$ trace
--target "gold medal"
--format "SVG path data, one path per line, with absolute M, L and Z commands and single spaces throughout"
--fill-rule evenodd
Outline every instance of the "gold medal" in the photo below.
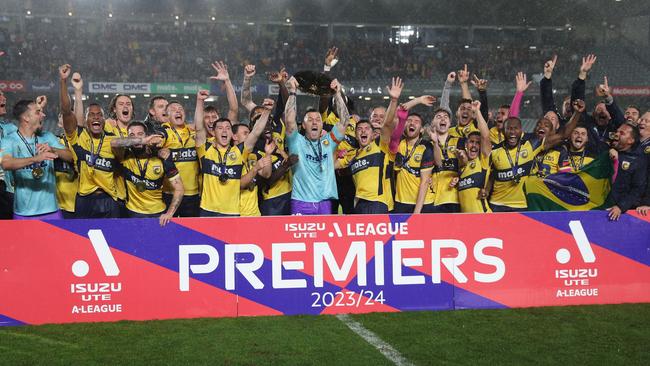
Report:
M 41 167 L 37 167 L 32 169 L 32 174 L 33 178 L 38 180 L 42 178 L 44 174 L 44 172 L 42 168 Z
M 146 188 L 146 186 L 144 182 L 140 181 L 136 183 L 135 184 L 136 188 L 138 192 L 145 192 Z

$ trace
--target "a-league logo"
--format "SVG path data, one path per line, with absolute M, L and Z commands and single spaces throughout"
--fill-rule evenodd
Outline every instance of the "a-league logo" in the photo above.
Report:
M 108 244 L 101 230 L 88 230 L 88 236 L 95 252 L 106 276 L 113 277 L 119 275 L 120 271 L 114 258 L 111 252 Z M 88 273 L 90 268 L 88 263 L 84 260 L 76 260 L 72 266 L 72 273 L 77 277 L 85 277 Z

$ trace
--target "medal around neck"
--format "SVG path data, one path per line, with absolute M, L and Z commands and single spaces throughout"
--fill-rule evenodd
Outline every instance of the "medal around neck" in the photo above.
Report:
M 136 182 L 135 184 L 137 191 L 142 193 L 143 192 L 146 190 L 146 184 L 142 181 L 138 181 L 140 182 Z
M 31 172 L 34 179 L 40 180 L 44 175 L 44 170 L 40 167 L 35 167 L 37 168 L 33 168 Z

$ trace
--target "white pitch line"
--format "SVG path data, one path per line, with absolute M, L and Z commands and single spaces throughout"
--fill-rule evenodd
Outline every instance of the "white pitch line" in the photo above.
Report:
M 347 314 L 340 314 L 335 316 L 354 332 L 374 347 L 385 357 L 396 365 L 401 366 L 412 366 L 413 364 L 405 358 L 395 349 L 389 344 L 384 341 L 373 332 L 364 327 L 358 322 L 354 320 Z

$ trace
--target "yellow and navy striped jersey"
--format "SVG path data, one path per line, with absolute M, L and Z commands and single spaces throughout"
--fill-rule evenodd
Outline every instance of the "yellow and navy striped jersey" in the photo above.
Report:
M 356 120 L 351 117 L 346 129 L 344 138 L 337 147 L 337 154 L 341 157 L 347 152 L 354 150 L 356 150 L 359 146 L 356 136 L 355 130 L 356 126 Z M 327 111 L 321 114 L 323 122 L 323 129 L 329 133 L 340 120 L 333 112 Z
M 258 185 L 253 181 L 249 186 L 241 190 L 240 203 L 240 216 L 261 216 L 258 204 Z M 242 177 L 254 169 L 258 159 L 258 154 L 250 153 L 245 161 L 243 168 Z
M 260 186 L 263 199 L 266 200 L 281 196 L 291 192 L 292 190 L 292 173 L 289 169 L 284 176 L 275 182 L 270 187 L 263 185 Z M 272 171 L 276 171 L 282 164 L 285 160 L 283 156 L 277 153 L 271 155 L 272 167 Z M 264 151 L 257 150 L 255 154 L 256 156 L 256 160 L 261 159 L 267 155 Z
M 474 159 L 469 161 L 460 171 L 459 181 L 457 186 L 461 212 L 466 213 L 478 213 L 491 212 L 485 199 L 479 199 L 479 191 L 485 187 L 486 179 L 489 173 L 489 156 L 480 155 Z
M 56 193 L 57 201 L 61 210 L 68 212 L 75 212 L 75 202 L 76 196 L 79 186 L 79 181 L 77 172 L 72 164 L 61 159 L 54 159 L 54 167 L 56 182 Z M 69 150 L 71 150 L 71 146 L 66 137 L 60 137 L 59 142 Z
M 495 127 L 490 128 L 489 133 L 490 141 L 493 147 L 495 147 L 500 144 L 505 140 L 505 136 L 503 132 L 501 131 L 495 126 Z
M 390 152 L 388 143 L 380 142 L 373 142 L 363 148 L 356 149 L 355 154 L 351 159 L 347 156 L 338 160 L 342 167 L 349 166 L 351 170 L 356 189 L 355 198 L 384 203 L 390 208 L 393 206 L 393 200 L 390 179 L 391 172 L 389 166 L 394 160 L 395 154 Z
M 420 177 L 421 171 L 430 170 L 434 169 L 434 164 L 433 147 L 430 142 L 416 141 L 414 146 L 408 146 L 407 141 L 403 139 L 399 145 L 395 160 L 394 169 L 396 173 L 396 184 L 395 201 L 405 204 L 416 205 L 420 182 Z M 435 196 L 433 190 L 427 189 L 424 204 L 430 204 L 434 202 Z
M 225 148 L 208 143 L 196 147 L 200 161 L 203 180 L 201 202 L 200 207 L 205 210 L 222 214 L 233 215 L 240 215 L 240 186 L 243 169 L 243 163 L 248 159 L 249 151 L 245 148 L 243 143 Z
M 457 186 L 450 187 L 452 180 L 458 176 L 459 166 L 457 155 L 457 150 L 462 148 L 462 142 L 460 138 L 451 136 L 451 133 L 444 143 L 438 142 L 442 153 L 442 167 L 435 169 L 434 179 L 433 181 L 435 196 L 434 205 L 453 204 L 459 204 Z
M 121 162 L 128 192 L 127 197 L 126 208 L 133 212 L 144 214 L 155 214 L 162 213 L 166 207 L 162 199 L 162 187 L 164 178 L 173 179 L 179 175 L 178 170 L 170 158 L 163 160 L 156 156 L 140 158 L 135 156 L 129 149 Z
M 109 123 L 105 123 L 104 130 L 107 134 L 112 136 L 121 138 L 124 137 L 128 137 L 128 132 L 127 128 L 123 128 L 118 125 L 113 126 Z M 123 200 L 126 196 L 126 189 L 125 180 L 122 173 L 121 169 L 117 169 L 115 172 L 117 189 L 117 196 Z
M 124 186 L 123 180 L 117 172 L 120 172 L 118 160 L 111 146 L 111 141 L 116 137 L 106 132 L 99 138 L 95 138 L 84 128 L 79 127 L 66 136 L 70 144 L 70 149 L 73 154 L 74 161 L 76 168 L 79 173 L 79 195 L 84 196 L 94 193 L 99 188 L 114 199 L 125 199 L 126 192 L 119 189 L 120 185 L 119 181 L 122 181 L 121 186 Z
M 458 124 L 456 124 L 456 126 L 449 128 L 449 136 L 459 138 L 466 138 L 470 133 L 475 132 L 480 132 L 474 120 L 471 120 L 467 125 L 463 127 Z
M 497 205 L 515 208 L 526 208 L 527 206 L 524 190 L 524 184 L 532 168 L 535 158 L 543 149 L 544 139 L 540 140 L 537 136 L 524 136 L 517 147 L 509 149 L 504 145 L 492 151 L 490 158 L 490 164 L 494 178 L 494 184 L 491 195 L 490 203 Z
M 163 146 L 170 150 L 172 160 L 179 171 L 185 191 L 184 196 L 193 196 L 199 194 L 199 165 L 196 148 L 195 132 L 191 130 L 185 125 L 181 128 L 177 128 L 168 123 L 162 125 L 168 135 Z M 173 188 L 168 180 L 164 180 L 163 192 L 173 194 Z

